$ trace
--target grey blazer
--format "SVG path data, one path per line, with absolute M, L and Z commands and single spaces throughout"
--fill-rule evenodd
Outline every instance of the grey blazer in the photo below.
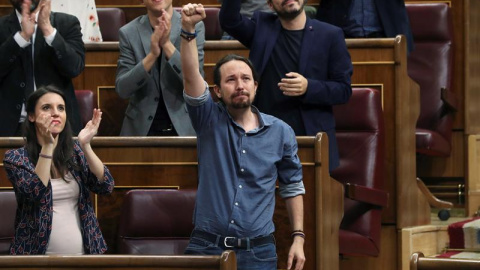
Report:
M 181 27 L 181 15 L 173 10 L 171 21 L 171 27 L 170 40 L 177 49 L 170 59 L 166 60 L 164 54 L 161 55 L 161 62 L 160 73 L 156 64 L 149 73 L 144 69 L 142 61 L 150 51 L 151 37 L 153 31 L 147 15 L 143 15 L 130 22 L 119 30 L 119 49 L 120 53 L 118 61 L 116 77 L 116 91 L 121 98 L 130 99 L 124 118 L 120 136 L 146 136 L 150 128 L 158 106 L 158 102 L 162 102 L 161 96 L 174 126 L 179 136 L 192 136 L 196 135 L 191 123 L 183 96 L 183 76 L 181 67 L 180 50 L 181 39 L 180 35 Z M 203 76 L 205 29 L 202 21 L 195 26 L 198 34 L 196 40 L 199 54 L 200 70 Z

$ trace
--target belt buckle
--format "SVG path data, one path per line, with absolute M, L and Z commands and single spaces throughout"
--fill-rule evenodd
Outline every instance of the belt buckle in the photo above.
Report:
M 167 128 L 165 128 L 160 131 L 164 132 L 171 132 L 173 130 L 173 126 L 171 125 Z
M 228 245 L 227 242 L 228 239 L 234 239 L 237 237 L 227 237 L 229 236 L 225 237 L 223 243 L 224 241 L 224 246 L 228 248 L 232 248 L 235 246 L 233 245 Z

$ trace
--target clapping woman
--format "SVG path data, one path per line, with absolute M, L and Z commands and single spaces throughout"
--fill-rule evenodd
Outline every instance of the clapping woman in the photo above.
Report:
M 90 142 L 97 133 L 101 120 L 102 111 L 94 109 L 92 118 L 78 135 L 78 140 L 74 140 L 69 122 L 63 93 L 53 86 L 39 87 L 28 99 L 26 104 L 27 118 L 24 124 L 25 145 L 21 148 L 6 151 L 4 165 L 7 175 L 13 186 L 18 204 L 15 222 L 15 236 L 10 249 L 10 254 L 102 254 L 108 249 L 102 234 L 94 210 L 89 192 L 100 194 L 110 194 L 114 187 L 114 180 L 107 168 L 93 151 Z

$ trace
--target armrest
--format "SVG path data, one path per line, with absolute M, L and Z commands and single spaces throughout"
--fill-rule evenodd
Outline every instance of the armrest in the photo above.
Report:
M 444 103 L 447 107 L 447 108 L 453 112 L 456 112 L 458 107 L 458 101 L 454 93 L 453 93 L 446 88 L 442 87 L 441 90 L 441 98 Z
M 345 183 L 345 196 L 350 199 L 371 204 L 376 205 L 382 207 L 386 207 L 388 200 L 388 193 L 382 190 L 375 189 L 348 183 Z

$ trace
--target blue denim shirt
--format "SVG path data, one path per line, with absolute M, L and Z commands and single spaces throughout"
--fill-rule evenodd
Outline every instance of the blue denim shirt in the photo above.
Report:
M 350 9 L 349 17 L 351 21 L 349 26 L 344 30 L 348 37 L 367 37 L 373 33 L 382 32 L 383 30 L 377 11 L 374 0 L 353 0 Z
M 201 230 L 225 236 L 246 237 L 255 237 L 267 235 L 274 232 L 273 216 L 275 205 L 275 191 L 277 177 L 279 181 L 280 196 L 284 198 L 300 195 L 305 193 L 302 177 L 302 167 L 296 152 L 298 148 L 294 132 L 286 123 L 272 116 L 261 113 L 253 106 L 252 111 L 258 115 L 260 124 L 257 129 L 247 132 L 233 120 L 222 103 L 216 103 L 211 99 L 207 84 L 205 93 L 197 98 L 190 97 L 184 93 L 185 98 L 192 123 L 197 135 L 198 166 L 199 182 L 194 217 L 195 229 Z

